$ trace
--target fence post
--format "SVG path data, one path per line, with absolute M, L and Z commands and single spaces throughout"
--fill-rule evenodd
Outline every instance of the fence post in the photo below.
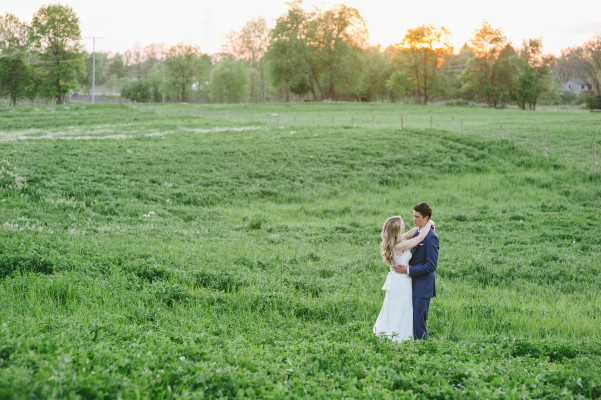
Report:
M 352 115 L 351 118 L 351 124 L 353 128 L 354 126 L 354 115 Z
M 500 125 L 500 137 L 502 140 L 503 136 L 503 125 Z
M 375 126 L 375 114 L 372 114 L 372 128 L 376 127 Z
M 461 119 L 461 132 L 463 135 L 464 131 L 464 121 L 465 120 Z
M 331 125 L 334 126 L 335 124 L 335 118 L 333 115 L 331 118 Z
M 546 132 L 544 132 L 543 135 L 543 156 L 546 156 Z
M 272 124 L 273 114 L 270 113 L 269 117 L 270 119 L 269 118 L 269 123 Z
M 430 120 L 430 128 L 433 129 L 433 116 L 431 113 Z
M 592 146 L 592 172 L 594 173 L 596 170 L 596 157 L 595 144 L 593 141 Z
M 404 129 L 404 116 L 405 115 L 401 114 L 401 129 Z
M 255 115 L 253 111 L 252 116 L 252 122 L 256 121 L 255 120 Z

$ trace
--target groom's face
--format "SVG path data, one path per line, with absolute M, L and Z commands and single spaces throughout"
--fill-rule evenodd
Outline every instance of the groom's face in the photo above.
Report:
M 418 229 L 422 229 L 425 226 L 428 221 L 428 217 L 426 217 L 422 216 L 419 212 L 415 211 L 414 210 L 413 215 L 414 227 L 415 225 Z

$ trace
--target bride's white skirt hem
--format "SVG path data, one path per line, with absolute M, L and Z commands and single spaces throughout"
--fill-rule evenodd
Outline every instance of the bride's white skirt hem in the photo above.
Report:
M 400 342 L 413 339 L 413 321 L 412 298 L 412 285 L 411 278 L 405 274 L 400 274 L 390 271 L 382 288 L 386 293 L 382 307 L 372 331 L 377 335 L 384 335 L 392 340 L 396 342 Z

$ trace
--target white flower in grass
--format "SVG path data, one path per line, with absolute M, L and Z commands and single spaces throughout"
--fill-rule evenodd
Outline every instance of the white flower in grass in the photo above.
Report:
M 172 203 L 170 199 L 167 199 L 166 202 L 168 205 L 172 205 Z
M 179 357 L 180 362 L 181 361 L 183 361 L 187 358 L 184 356 L 183 356 Z

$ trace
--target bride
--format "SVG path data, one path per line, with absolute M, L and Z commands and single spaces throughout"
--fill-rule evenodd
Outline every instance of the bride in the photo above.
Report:
M 423 241 L 429 232 L 435 225 L 433 221 L 429 221 L 416 237 L 419 228 L 415 227 L 404 234 L 405 225 L 401 217 L 394 216 L 387 219 L 383 226 L 381 234 L 381 253 L 383 262 L 391 267 L 382 289 L 386 292 L 381 310 L 373 328 L 374 334 L 383 334 L 398 342 L 413 338 L 413 316 L 412 293 L 412 278 L 406 274 L 400 274 L 393 271 L 392 267 L 399 264 L 408 265 L 412 255 L 411 249 Z

